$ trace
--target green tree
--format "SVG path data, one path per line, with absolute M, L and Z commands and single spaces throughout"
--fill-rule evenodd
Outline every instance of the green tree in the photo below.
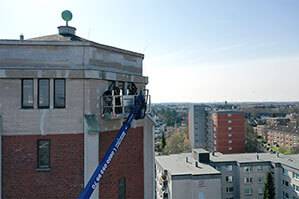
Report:
M 163 150 L 164 149 L 166 145 L 166 141 L 164 133 L 162 134 L 161 145 L 161 149 Z
M 163 154 L 174 154 L 186 152 L 190 152 L 190 147 L 188 142 L 187 141 L 185 134 L 182 132 L 177 132 L 173 134 L 166 140 L 167 142 L 165 143 L 167 143 L 163 151 Z
M 275 199 L 275 191 L 274 180 L 272 175 L 270 171 L 267 175 L 267 177 L 264 190 L 264 199 Z
M 255 134 L 252 126 L 246 122 L 246 133 L 245 148 L 246 152 L 252 153 L 250 152 L 259 152 L 259 151 L 258 147 L 259 143 L 257 139 L 257 136 Z

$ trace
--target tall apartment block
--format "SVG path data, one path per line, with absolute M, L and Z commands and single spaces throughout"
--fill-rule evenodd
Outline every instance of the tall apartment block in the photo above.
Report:
M 18 40 L 0 39 L 0 123 L 1 165 L 0 172 L 1 182 L 1 198 L 10 199 L 51 199 L 55 198 L 64 199 L 77 198 L 116 134 L 126 117 L 135 95 L 145 88 L 148 80 L 142 73 L 143 54 L 101 44 L 81 38 L 75 34 L 75 28 L 68 26 L 59 26 L 59 34 L 44 36 L 26 40 L 22 37 Z M 143 198 L 150 199 L 154 198 L 154 170 L 153 123 L 151 118 L 147 117 L 142 120 L 134 122 L 120 148 L 103 177 L 100 185 L 95 191 L 92 198 L 130 199 Z
M 232 111 L 228 110 L 230 111 L 217 111 L 212 114 L 213 128 L 214 143 L 214 147 L 213 151 L 217 151 L 223 153 L 241 153 L 245 152 L 245 118 L 244 113 L 236 111 Z
M 206 106 L 202 105 L 191 104 L 189 109 L 188 120 L 189 139 L 192 148 L 207 148 L 207 124 L 208 120 L 207 116 Z
M 208 107 L 204 105 L 191 104 L 189 111 L 189 119 L 188 123 L 189 131 L 189 137 L 192 148 L 203 148 L 209 151 L 216 151 L 224 153 L 240 153 L 245 152 L 245 118 L 244 113 L 238 111 L 232 110 L 221 110 L 215 111 Z

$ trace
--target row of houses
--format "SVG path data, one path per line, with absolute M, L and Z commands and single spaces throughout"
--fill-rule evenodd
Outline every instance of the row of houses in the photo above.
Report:
M 275 146 L 282 147 L 287 149 L 294 150 L 298 149 L 299 145 L 299 124 L 297 120 L 298 119 L 289 119 L 289 117 L 286 121 L 286 119 L 281 120 L 281 119 L 277 120 L 271 119 L 270 121 L 263 125 L 257 125 L 257 127 L 255 127 L 256 134 L 260 137 L 261 137 L 267 142 L 269 146 Z

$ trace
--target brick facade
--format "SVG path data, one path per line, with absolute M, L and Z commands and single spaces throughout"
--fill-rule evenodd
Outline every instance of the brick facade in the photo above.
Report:
M 100 190 L 99 197 L 102 199 L 118 199 L 119 182 L 120 178 L 125 177 L 126 179 L 126 199 L 142 199 L 144 196 L 144 176 L 143 137 L 143 127 L 139 127 L 137 128 L 131 128 L 120 146 L 118 153 L 115 156 L 103 177 L 100 186 Z M 104 132 L 100 133 L 100 154 L 100 159 L 101 159 L 111 143 L 113 139 L 116 135 L 117 131 L 111 132 Z
M 48 136 L 34 135 L 2 136 L 2 163 L 3 167 L 2 180 L 2 184 L 3 188 L 2 193 L 2 198 L 9 199 L 52 199 L 56 198 L 63 199 L 77 198 L 83 186 L 84 160 L 84 138 L 83 134 L 62 134 L 60 135 L 46 135 Z M 49 139 L 51 142 L 50 147 L 50 153 L 51 169 L 48 171 L 37 171 L 37 139 Z
M 228 113 L 216 112 L 218 113 L 215 113 L 213 118 L 215 135 L 216 147 L 216 151 L 221 152 L 226 154 L 231 153 L 244 153 L 245 151 L 245 118 L 243 113 L 236 112 L 232 112 Z

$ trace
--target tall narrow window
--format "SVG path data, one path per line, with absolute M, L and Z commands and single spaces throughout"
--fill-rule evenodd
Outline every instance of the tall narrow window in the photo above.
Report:
M 50 168 L 50 140 L 38 140 L 37 145 L 37 168 L 42 169 L 46 169 Z
M 126 179 L 127 178 L 123 177 L 121 179 L 120 177 L 119 184 L 119 195 L 118 199 L 125 199 L 126 197 Z
M 49 108 L 49 91 L 50 93 L 49 84 L 49 79 L 39 79 L 38 84 L 38 107 L 41 108 Z
M 65 79 L 55 79 L 54 82 L 54 108 L 65 108 Z
M 33 108 L 34 104 L 34 88 L 33 79 L 23 79 L 22 82 L 22 108 Z

